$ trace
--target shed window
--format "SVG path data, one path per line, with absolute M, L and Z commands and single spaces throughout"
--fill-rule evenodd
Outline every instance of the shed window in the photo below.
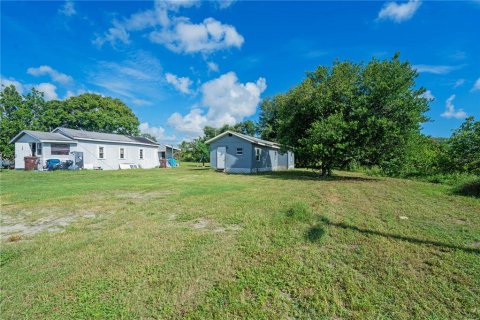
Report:
M 236 155 L 243 155 L 243 148 L 237 148 L 236 151 Z
M 119 148 L 119 158 L 121 159 L 125 159 L 125 148 Z
M 105 159 L 105 148 L 103 146 L 99 146 L 98 149 L 98 158 L 101 159 Z
M 144 149 L 139 149 L 139 159 L 144 159 Z
M 256 161 L 260 161 L 260 149 L 257 148 L 256 151 Z
M 70 145 L 68 144 L 51 144 L 51 155 L 69 155 L 70 151 Z
M 42 143 L 37 143 L 36 146 L 36 154 L 38 155 L 42 155 Z

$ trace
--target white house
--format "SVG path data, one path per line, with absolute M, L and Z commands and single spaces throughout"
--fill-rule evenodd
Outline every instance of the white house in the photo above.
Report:
M 58 159 L 62 161 L 67 160 L 82 159 L 84 168 L 100 168 L 104 170 L 115 170 L 128 165 L 136 165 L 142 168 L 153 168 L 159 166 L 159 144 L 147 138 L 105 133 L 93 132 L 63 128 L 55 128 L 52 132 L 45 132 L 25 130 L 21 132 L 10 141 L 10 143 L 15 143 L 15 169 L 25 169 L 25 163 L 24 157 L 31 156 L 35 156 L 39 158 L 39 168 L 45 166 L 48 159 Z

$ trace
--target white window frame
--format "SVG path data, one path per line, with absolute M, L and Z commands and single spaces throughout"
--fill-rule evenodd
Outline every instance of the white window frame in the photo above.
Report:
M 100 160 L 105 160 L 106 158 L 106 150 L 105 146 L 102 145 L 98 145 L 97 148 L 97 158 Z M 103 157 L 100 157 L 100 148 L 103 148 Z
M 243 156 L 243 147 L 237 147 L 236 150 L 236 155 Z
M 259 148 L 255 148 L 255 153 L 256 161 L 259 162 L 261 158 L 261 149 Z
M 119 147 L 119 159 L 121 160 L 125 160 L 126 158 L 126 148 L 124 147 Z M 123 159 L 121 156 L 121 151 L 123 148 Z
M 43 150 L 43 148 L 42 143 L 36 143 L 36 155 L 41 156 L 42 156 Z M 40 153 L 39 151 L 40 149 Z
M 145 158 L 145 150 L 144 148 L 140 148 L 139 151 L 138 156 L 139 154 L 139 160 L 144 160 Z

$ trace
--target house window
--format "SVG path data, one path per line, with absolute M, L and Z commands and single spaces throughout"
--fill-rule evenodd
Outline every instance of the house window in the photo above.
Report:
M 260 152 L 261 150 L 257 148 L 256 151 L 256 161 L 260 161 Z
M 236 151 L 236 155 L 243 155 L 243 148 L 237 148 Z
M 51 144 L 51 155 L 69 155 L 70 151 L 70 145 L 68 144 Z
M 42 145 L 41 143 L 37 143 L 36 146 L 36 154 L 38 155 L 42 155 Z
M 105 148 L 103 146 L 99 146 L 98 149 L 98 158 L 101 159 L 105 159 Z
M 125 159 L 125 148 L 119 148 L 119 158 L 121 159 Z
M 139 159 L 144 159 L 144 149 L 139 149 Z

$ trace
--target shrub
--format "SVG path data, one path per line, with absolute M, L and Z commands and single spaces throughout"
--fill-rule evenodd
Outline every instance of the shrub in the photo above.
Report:
M 460 195 L 471 196 L 480 198 L 480 177 L 475 177 L 457 184 L 454 188 L 454 193 Z

